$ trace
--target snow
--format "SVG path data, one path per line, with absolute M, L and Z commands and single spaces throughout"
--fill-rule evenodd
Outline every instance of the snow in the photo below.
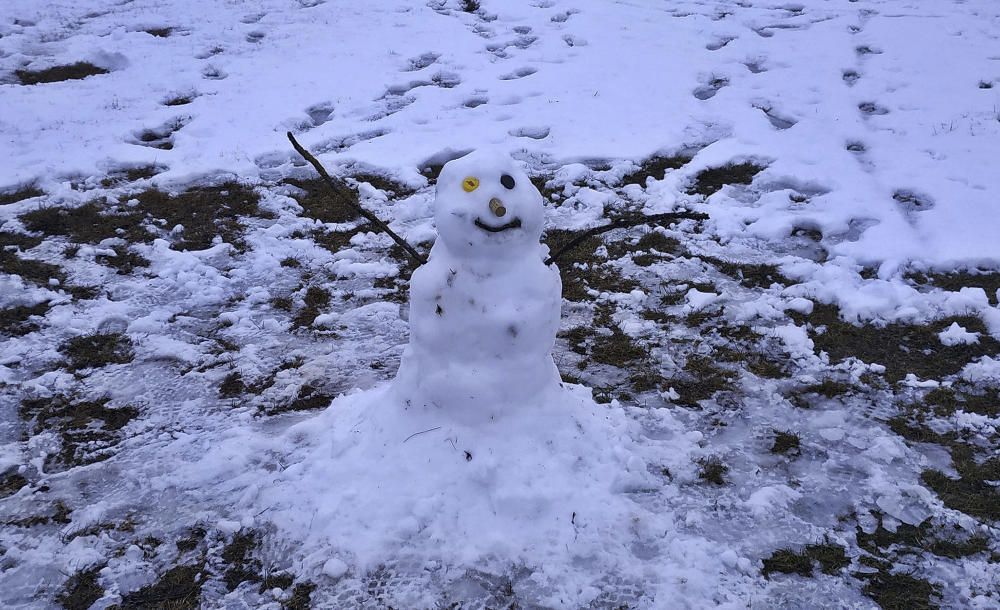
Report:
M 947 346 L 952 346 L 956 345 L 978 343 L 979 333 L 970 332 L 956 322 L 953 322 L 946 330 L 942 331 L 938 335 L 942 343 Z
M 0 8 L 0 194 L 33 183 L 46 194 L 0 206 L 0 231 L 23 231 L 18 215 L 43 206 L 131 200 L 148 186 L 176 189 L 234 179 L 255 188 L 275 219 L 247 219 L 246 252 L 220 242 L 203 251 L 176 251 L 167 238 L 129 246 L 152 264 L 126 276 L 94 261 L 125 241 L 115 237 L 65 256 L 65 240 L 50 238 L 19 253 L 65 268 L 67 281 L 0 274 L 0 309 L 49 303 L 34 332 L 0 337 L 0 473 L 17 468 L 32 484 L 0 501 L 1 606 L 30 607 L 54 603 L 69 573 L 101 564 L 102 609 L 190 558 L 171 544 L 196 525 L 208 531 L 203 551 L 213 557 L 238 532 L 263 531 L 274 566 L 316 583 L 315 605 L 361 606 L 380 572 L 393 575 L 379 603 L 418 609 L 468 596 L 470 608 L 502 605 L 482 592 L 483 574 L 509 579 L 523 602 L 541 607 L 811 607 L 823 599 L 872 608 L 857 578 L 855 527 L 865 519 L 918 524 L 928 516 L 974 523 L 996 548 L 1000 532 L 950 509 L 920 483 L 927 467 L 952 472 L 949 456 L 903 441 L 887 424 L 898 411 L 885 393 L 847 394 L 800 409 L 787 399 L 802 385 L 883 373 L 888 363 L 835 362 L 816 353 L 809 331 L 788 316 L 835 304 L 844 320 L 917 323 L 953 316 L 979 317 L 986 331 L 956 321 L 938 335 L 942 347 L 977 346 L 1000 334 L 998 295 L 975 285 L 949 291 L 916 284 L 907 273 L 994 269 L 1000 264 L 997 37 L 1000 9 L 991 1 L 916 3 L 902 0 L 599 2 L 594 0 L 488 1 L 471 14 L 452 1 L 374 3 L 272 0 L 253 2 L 5 0 Z M 680 225 L 657 229 L 689 250 L 640 269 L 625 257 L 614 265 L 640 284 L 621 293 L 591 290 L 588 303 L 568 303 L 537 239 L 543 230 L 591 228 L 623 202 L 655 214 L 685 207 L 710 214 L 696 233 Z M 394 198 L 370 183 L 359 186 L 361 200 L 414 245 L 435 241 L 429 263 L 412 273 L 409 304 L 394 301 L 381 286 L 408 277 L 385 236 L 360 230 L 335 254 L 315 243 L 313 231 L 356 228 L 305 218 L 284 179 L 312 176 L 284 137 L 289 130 L 336 175 L 377 174 L 414 190 Z M 64 441 L 55 431 L 29 435 L 17 413 L 21 399 L 62 394 L 138 407 L 108 459 L 62 471 L 44 466 Z M 690 406 L 679 374 L 691 345 L 704 351 L 718 335 L 682 325 L 683 316 L 712 315 L 725 324 L 745 323 L 785 359 L 780 379 L 742 372 L 717 396 Z M 593 305 L 612 308 L 612 321 L 632 341 L 653 346 L 642 363 L 667 382 L 659 389 L 597 405 L 588 387 L 560 380 L 587 373 L 599 394 L 627 387 L 629 379 L 601 363 L 584 370 L 562 331 L 593 325 Z M 984 556 L 947 560 L 926 554 L 900 569 L 940 583 L 945 606 L 993 608 L 998 597 L 976 585 L 992 577 Z M 843 540 L 856 564 L 836 578 L 761 577 L 759 562 L 774 550 L 828 539 Z M 135 362 L 81 372 L 62 369 L 61 342 L 93 331 L 123 331 L 135 344 Z M 523 221 L 523 240 L 493 249 L 485 233 L 465 242 L 471 199 L 487 220 L 494 196 Z M 730 184 L 705 199 L 688 191 L 701 170 L 750 160 L 764 168 L 748 185 Z M 752 287 L 709 270 L 708 258 L 775 264 L 791 282 Z M 960 410 L 928 422 L 939 433 L 961 432 L 993 447 L 998 418 Z M 206 572 L 205 606 L 278 606 L 252 583 L 231 592 Z M 108 74 L 23 87 L 14 72 L 91 61 Z M 296 327 L 274 299 L 288 299 L 297 309 L 311 286 L 328 288 L 332 297 L 308 330 Z M 691 162 L 627 186 L 614 186 L 652 154 L 690 154 Z M 954 382 L 996 384 L 1000 359 L 988 355 L 966 364 Z M 71 525 L 13 526 L 12 521 L 50 512 L 57 499 L 73 509 Z M 952 382 L 910 375 L 892 390 L 910 401 Z M 723 487 L 702 482 L 698 465 L 716 456 L 729 466 Z M 217 386 L 235 372 L 261 393 L 222 399 Z M 788 429 L 802 440 L 799 457 L 771 453 L 774 433 Z M 128 184 L 102 184 L 113 173 L 152 164 L 161 172 Z M 330 406 L 296 414 L 280 411 L 315 388 Z M 545 173 L 552 196 L 542 206 L 527 179 Z M 458 316 L 471 298 L 490 310 L 480 317 Z M 433 191 L 424 167 L 449 162 Z M 73 298 L 71 285 L 98 286 L 94 299 Z M 676 310 L 659 302 L 682 285 Z M 642 316 L 646 311 L 672 315 L 664 326 Z M 514 176 L 518 198 L 495 178 Z M 165 541 L 152 551 L 139 542 L 147 535 Z M 475 191 L 460 190 L 470 174 L 481 181 Z M 468 341 L 488 325 L 490 341 Z M 165 38 L 144 31 L 172 27 Z M 134 519 L 134 533 L 115 528 Z

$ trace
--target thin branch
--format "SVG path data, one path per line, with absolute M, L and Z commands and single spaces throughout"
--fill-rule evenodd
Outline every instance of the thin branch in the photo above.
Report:
M 621 228 L 628 228 L 644 224 L 661 224 L 679 220 L 705 220 L 709 218 L 708 214 L 683 210 L 681 211 L 642 216 L 638 218 L 616 220 L 606 225 L 592 228 L 582 232 L 560 248 L 545 260 L 545 264 L 548 265 L 556 261 L 560 256 L 573 249 L 590 237 Z
M 387 224 L 359 204 L 355 202 L 353 195 L 343 183 L 332 177 L 318 160 L 297 141 L 291 132 L 287 132 L 287 136 L 295 150 L 316 169 L 320 176 L 330 189 L 342 202 L 356 210 L 379 230 L 390 236 L 396 244 L 403 248 L 417 266 L 426 263 L 426 259 L 401 237 L 389 228 Z
M 414 433 L 407 437 L 403 442 L 404 443 L 414 437 L 419 435 L 437 430 L 441 428 L 441 425 L 436 427 Z

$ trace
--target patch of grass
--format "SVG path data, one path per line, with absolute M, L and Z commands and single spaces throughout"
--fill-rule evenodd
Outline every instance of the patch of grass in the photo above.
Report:
M 922 402 L 925 409 L 932 411 L 939 416 L 945 416 L 953 414 L 958 410 L 993 417 L 1000 416 L 1000 391 L 996 388 L 987 387 L 981 389 L 959 383 L 949 387 L 942 387 L 934 388 L 925 395 Z
M 203 527 L 195 526 L 189 530 L 188 535 L 179 539 L 175 543 L 179 552 L 188 552 L 197 548 L 200 543 L 208 533 Z
M 246 389 L 241 373 L 238 371 L 233 371 L 224 378 L 219 388 L 219 394 L 220 398 L 227 399 L 239 397 Z
M 20 215 L 20 220 L 29 231 L 41 233 L 47 236 L 65 236 L 77 243 L 96 244 L 108 238 L 121 237 L 131 242 L 146 241 L 149 237 L 148 231 L 143 227 L 143 217 L 134 210 L 129 210 L 117 213 L 115 208 L 109 205 L 93 201 L 73 208 L 49 206 L 39 208 Z
M 303 215 L 325 223 L 344 223 L 359 219 L 360 216 L 356 210 L 340 201 L 330 192 L 329 186 L 320 178 L 310 179 L 286 179 L 286 183 L 299 189 L 303 192 L 291 195 L 303 209 Z M 349 189 L 345 189 L 350 195 L 355 204 L 359 204 L 356 193 Z
M 850 560 L 847 556 L 845 547 L 835 544 L 829 543 L 808 545 L 805 548 L 806 555 L 819 563 L 820 569 L 824 574 L 833 575 L 850 565 Z
M 981 534 L 963 535 L 958 528 L 947 529 L 940 526 L 936 526 L 933 519 L 927 519 L 918 526 L 903 523 L 896 526 L 896 530 L 892 532 L 884 528 L 881 515 L 876 530 L 869 534 L 858 528 L 856 534 L 858 546 L 871 554 L 882 557 L 892 554 L 906 553 L 917 554 L 927 551 L 939 556 L 954 559 L 975 555 L 989 550 L 989 540 Z
M 0 251 L 0 272 L 19 276 L 24 280 L 45 287 L 50 287 L 50 279 L 56 279 L 61 284 L 65 283 L 66 275 L 60 266 L 19 256 L 15 252 L 5 249 Z
M 45 193 L 33 184 L 29 184 L 9 189 L 0 190 L 0 205 L 7 205 L 31 198 L 43 196 Z
M 63 587 L 63 591 L 58 595 L 57 600 L 60 605 L 68 610 L 86 610 L 104 595 L 104 589 L 98 583 L 99 572 L 104 567 L 99 565 L 85 570 L 78 571 L 67 580 Z
M 173 28 L 169 27 L 159 27 L 155 28 L 150 28 L 142 31 L 148 34 L 155 37 L 164 38 L 168 37 L 173 33 Z
M 301 268 L 301 263 L 297 258 L 291 257 L 286 257 L 280 261 L 280 266 L 287 268 Z
M 400 183 L 387 176 L 381 174 L 366 172 L 352 174 L 351 178 L 359 183 L 367 183 L 373 187 L 388 194 L 391 199 L 403 199 L 415 193 L 415 190 Z
M 778 572 L 788 574 L 795 574 L 806 577 L 812 577 L 814 569 L 814 562 L 818 563 L 820 569 L 824 574 L 835 575 L 850 564 L 845 547 L 830 543 L 807 545 L 801 552 L 797 552 L 792 549 L 779 549 L 772 553 L 771 557 L 763 559 L 762 575 L 769 579 L 771 573 Z
M 1000 290 L 1000 271 L 977 269 L 948 273 L 909 273 L 905 278 L 918 285 L 933 286 L 951 292 L 957 292 L 966 287 L 978 287 L 984 289 L 992 305 L 998 305 L 997 290 Z
M 294 576 L 286 572 L 280 572 L 278 573 L 269 573 L 264 576 L 259 587 L 258 591 L 262 594 L 274 588 L 285 590 L 284 589 L 290 588 L 294 581 Z
M 193 101 L 194 97 L 190 95 L 179 95 L 166 99 L 163 103 L 163 105 L 170 107 L 185 105 L 189 104 Z
M 33 237 L 23 233 L 19 233 L 4 231 L 0 231 L 0 253 L 9 249 L 27 250 L 33 248 L 42 243 L 43 239 L 39 237 Z
M 642 161 L 638 169 L 623 176 L 621 183 L 623 186 L 631 184 L 636 184 L 645 188 L 647 179 L 650 178 L 657 180 L 663 179 L 667 171 L 678 169 L 690 162 L 692 158 L 686 155 L 680 155 L 662 156 L 656 155 Z
M 550 187 L 552 176 L 547 174 L 545 175 L 535 175 L 530 177 L 530 181 L 540 193 L 545 201 L 558 205 L 563 189 L 560 187 Z
M 688 190 L 688 194 L 698 194 L 708 197 L 722 189 L 725 185 L 734 184 L 750 184 L 756 174 L 765 168 L 752 162 L 737 163 L 703 170 L 696 175 L 694 182 Z
M 123 184 L 151 178 L 157 174 L 163 171 L 164 167 L 156 165 L 144 165 L 120 169 L 112 172 L 101 180 L 101 186 L 105 188 L 109 188 Z
M 246 249 L 241 218 L 249 217 L 270 218 L 274 216 L 259 207 L 260 196 L 250 187 L 236 182 L 231 182 L 216 186 L 195 188 L 173 195 L 154 189 L 145 191 L 135 196 L 139 203 L 137 209 L 146 216 L 161 221 L 164 228 L 169 230 L 178 225 L 183 226 L 183 232 L 174 237 L 172 248 L 180 250 L 202 250 L 210 247 L 215 237 L 219 236 L 225 242 L 233 245 L 239 252 Z
M 280 413 L 313 410 L 328 407 L 335 396 L 327 392 L 320 386 L 312 382 L 308 382 L 300 388 L 295 399 L 288 403 L 277 408 L 267 409 L 266 414 L 271 415 Z
M 851 386 L 847 384 L 829 379 L 825 379 L 819 383 L 806 386 L 799 391 L 804 394 L 817 394 L 829 398 L 833 398 L 847 393 L 851 391 Z
M 779 379 L 786 376 L 785 369 L 783 363 L 776 360 L 770 354 L 759 352 L 749 352 L 745 361 L 746 367 L 749 371 L 758 377 L 772 379 Z
M 632 260 L 635 265 L 642 267 L 647 267 L 668 256 L 676 256 L 683 250 L 679 241 L 658 231 L 651 231 L 640 237 L 633 250 Z
M 15 74 L 22 85 L 32 85 L 81 79 L 96 75 L 106 74 L 110 71 L 88 62 L 77 62 L 72 64 L 59 66 L 38 70 L 28 70 L 24 69 L 16 70 Z
M 803 553 L 803 554 L 798 553 L 791 549 L 780 549 L 773 552 L 771 556 L 762 560 L 763 564 L 762 574 L 765 578 L 769 578 L 772 573 L 777 572 L 788 574 L 795 574 L 805 577 L 811 577 L 813 572 L 813 565 L 811 559 Z
M 43 398 L 26 398 L 22 400 L 19 411 L 20 418 L 29 422 L 28 432 L 34 436 L 46 430 L 56 433 L 62 441 L 60 452 L 48 456 L 45 468 L 67 467 L 98 462 L 110 457 L 109 450 L 117 444 L 121 437 L 120 430 L 139 414 L 138 409 L 130 406 L 111 408 L 106 405 L 111 400 L 106 397 L 95 400 L 76 400 L 65 395 Z
M 592 359 L 597 362 L 621 368 L 625 368 L 636 361 L 649 359 L 649 349 L 626 334 L 615 324 L 610 323 L 610 334 L 599 334 L 595 335 L 590 352 Z
M 211 246 L 216 235 L 241 250 L 246 247 L 242 239 L 243 229 L 240 219 L 244 217 L 271 217 L 259 207 L 259 196 L 252 188 L 236 183 L 227 183 L 219 186 L 194 188 L 175 195 L 152 188 L 135 195 L 136 205 L 118 206 L 94 201 L 73 208 L 43 207 L 21 215 L 20 219 L 28 230 L 45 234 L 66 236 L 75 242 L 95 244 L 109 238 L 120 237 L 131 243 L 150 243 L 158 234 L 170 238 L 174 249 L 202 250 Z M 178 233 L 171 232 L 177 226 L 184 228 Z M 131 257 L 132 263 L 140 263 L 139 259 Z
M 302 582 L 295 585 L 292 591 L 291 597 L 286 601 L 282 605 L 283 610 L 309 610 L 311 607 L 311 595 L 318 586 L 311 582 Z
M 310 286 L 303 297 L 304 305 L 294 317 L 292 321 L 294 326 L 299 327 L 304 327 L 311 326 L 317 316 L 320 315 L 321 311 L 329 305 L 331 296 L 329 291 L 324 288 L 317 286 Z
M 856 574 L 860 578 L 868 580 L 863 589 L 863 593 L 871 598 L 885 610 L 933 610 L 940 606 L 931 599 L 939 594 L 939 587 L 932 585 L 929 581 L 906 574 L 882 571 L 872 574 Z
M 0 499 L 8 497 L 15 494 L 28 484 L 28 480 L 23 476 L 17 472 L 8 472 L 0 477 Z
M 316 230 L 311 235 L 314 241 L 320 246 L 326 249 L 332 253 L 336 253 L 350 245 L 351 238 L 362 230 L 365 224 L 354 229 L 346 231 L 336 231 Z
M 563 286 L 563 297 L 568 300 L 580 302 L 592 300 L 587 288 L 602 292 L 629 292 L 638 286 L 632 278 L 626 278 L 605 259 L 597 255 L 596 250 L 605 243 L 597 236 L 591 236 L 563 255 L 558 264 Z M 578 235 L 577 231 L 551 230 L 543 236 L 543 241 L 553 253 Z
M 205 580 L 202 573 L 203 569 L 203 564 L 175 566 L 162 575 L 157 582 L 130 593 L 125 594 L 120 605 L 120 610 L 195 610 L 200 607 L 201 588 Z
M 663 384 L 673 388 L 680 395 L 679 404 L 696 405 L 700 401 L 712 398 L 717 392 L 727 390 L 731 388 L 736 375 L 733 371 L 719 367 L 711 357 L 699 355 L 689 355 L 685 364 L 682 374 L 671 379 Z
M 99 255 L 95 256 L 95 261 L 100 264 L 114 268 L 119 275 L 128 275 L 134 272 L 138 268 L 143 268 L 147 267 L 151 264 L 150 260 L 123 245 L 116 245 L 111 248 L 115 252 L 115 256 L 105 255 Z
M 293 300 L 289 297 L 284 297 L 281 296 L 277 297 L 273 297 L 270 302 L 271 306 L 276 309 L 283 311 L 290 312 L 292 311 L 294 305 Z
M 725 477 L 729 470 L 728 466 L 723 463 L 720 458 L 713 456 L 699 461 L 700 466 L 698 477 L 704 481 L 720 486 L 726 484 Z
M 72 371 L 107 366 L 111 364 L 126 364 L 132 362 L 134 358 L 134 353 L 132 341 L 128 336 L 122 333 L 94 333 L 94 334 L 75 337 L 68 340 L 60 346 L 59 351 L 67 357 L 66 367 Z
M 778 266 L 759 263 L 747 263 L 736 261 L 729 261 L 709 256 L 699 255 L 700 259 L 712 265 L 722 273 L 736 279 L 744 286 L 748 288 L 767 288 L 775 284 L 783 286 L 788 286 L 798 283 L 782 275 Z
M 785 454 L 792 453 L 797 454 L 800 450 L 800 436 L 791 432 L 775 430 L 775 437 L 770 452 L 776 454 Z
M 242 530 L 234 534 L 232 539 L 223 549 L 221 556 L 228 566 L 223 576 L 223 580 L 228 590 L 233 591 L 242 583 L 247 581 L 256 583 L 261 582 L 263 578 L 261 574 L 263 567 L 261 561 L 252 555 L 260 547 L 260 535 L 254 530 Z
M 30 318 L 37 317 L 44 317 L 50 308 L 49 302 L 45 301 L 31 306 L 17 306 L 0 309 L 0 336 L 8 336 L 19 337 L 35 331 L 40 328 L 39 324 Z
M 979 463 L 972 448 L 964 445 L 954 445 L 951 450 L 953 464 L 959 475 L 959 479 L 953 479 L 938 470 L 925 470 L 921 476 L 922 482 L 936 493 L 946 506 L 974 517 L 990 521 L 1000 521 L 1000 491 L 994 483 L 1000 480 L 1000 457 L 994 457 Z
M 793 391 L 789 396 L 789 400 L 796 406 L 800 408 L 807 409 L 811 408 L 816 401 L 816 397 L 823 397 L 827 399 L 832 399 L 849 393 L 853 389 L 850 385 L 830 379 L 825 379 L 818 383 L 808 385 Z
M 44 525 L 53 523 L 63 525 L 70 523 L 72 520 L 70 516 L 73 511 L 61 500 L 57 500 L 54 504 L 51 514 L 47 514 L 35 515 L 11 521 L 3 522 L 2 525 L 21 527 L 33 527 L 39 525 Z
M 924 324 L 855 325 L 841 320 L 839 308 L 833 305 L 817 304 L 808 316 L 795 312 L 789 314 L 799 324 L 808 323 L 809 333 L 817 351 L 827 351 L 833 364 L 855 356 L 865 362 L 886 366 L 886 378 L 893 383 L 902 379 L 911 372 L 923 379 L 939 379 L 956 373 L 972 360 L 985 355 L 994 355 L 1000 352 L 1000 343 L 991 337 L 980 319 L 972 316 L 949 317 Z M 941 342 L 937 334 L 949 327 L 954 321 L 970 331 L 981 333 L 977 344 L 946 346 Z
M 733 342 L 732 346 L 728 346 L 716 348 L 714 354 L 719 361 L 740 365 L 746 370 L 761 378 L 777 379 L 785 376 L 784 366 L 782 362 L 777 361 L 773 355 L 760 351 L 756 345 L 743 345 Z

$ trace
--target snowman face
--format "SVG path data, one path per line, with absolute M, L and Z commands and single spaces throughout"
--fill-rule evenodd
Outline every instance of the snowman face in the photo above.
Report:
M 516 256 L 535 251 L 534 247 L 539 243 L 543 222 L 543 205 L 541 195 L 526 175 L 509 157 L 477 150 L 464 157 L 448 162 L 443 168 L 437 182 L 435 206 L 435 219 L 439 236 L 450 250 L 459 255 L 473 257 L 485 256 L 500 257 Z

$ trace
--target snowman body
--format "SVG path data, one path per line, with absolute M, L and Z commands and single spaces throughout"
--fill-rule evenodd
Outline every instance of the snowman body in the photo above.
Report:
M 445 412 L 456 421 L 470 423 L 495 419 L 522 407 L 541 406 L 561 385 L 551 354 L 560 319 L 561 283 L 556 266 L 543 264 L 548 249 L 539 243 L 543 220 L 542 197 L 526 176 L 509 158 L 478 152 L 445 164 L 438 179 L 435 206 L 435 219 L 439 235 L 426 264 L 415 271 L 410 282 L 410 339 L 392 388 L 406 408 L 419 412 Z

